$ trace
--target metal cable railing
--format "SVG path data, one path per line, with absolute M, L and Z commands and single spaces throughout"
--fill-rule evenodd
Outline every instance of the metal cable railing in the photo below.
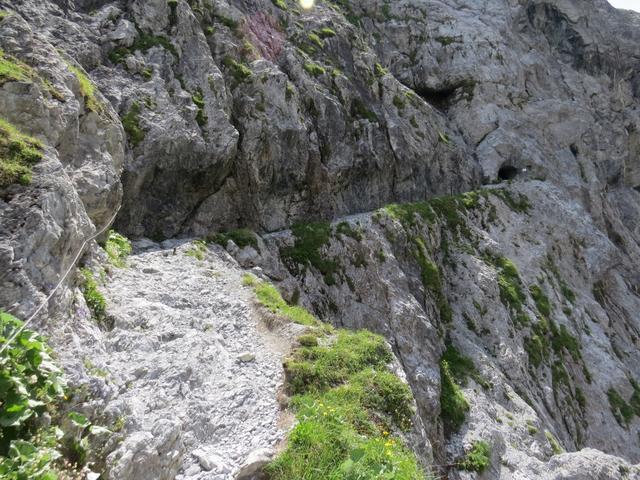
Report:
M 103 228 L 98 231 L 90 237 L 85 240 L 69 266 L 56 285 L 31 315 L 24 322 L 7 340 L 0 348 L 0 354 L 5 351 L 8 347 L 17 337 L 35 318 L 49 302 L 53 296 L 69 275 L 77 263 L 88 244 L 96 238 L 104 233 L 112 224 L 117 214 L 119 213 L 120 207 L 118 207 L 113 215 Z

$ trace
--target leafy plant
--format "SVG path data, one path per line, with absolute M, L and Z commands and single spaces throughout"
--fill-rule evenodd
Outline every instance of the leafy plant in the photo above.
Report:
M 108 237 L 105 246 L 105 250 L 111 262 L 114 266 L 122 268 L 126 266 L 126 258 L 131 254 L 132 250 L 131 242 L 127 238 L 111 229 L 108 233 Z
M 467 453 L 465 458 L 459 465 L 461 469 L 480 473 L 486 470 L 486 469 L 490 464 L 491 449 L 489 443 L 482 441 L 476 441 L 472 446 L 471 450 Z
M 93 272 L 87 268 L 82 268 L 80 272 L 83 282 L 81 288 L 86 302 L 94 317 L 98 322 L 102 322 L 106 316 L 106 301 L 103 295 L 98 291 L 98 284 L 94 277 Z
M 82 466 L 87 457 L 89 446 L 87 435 L 111 433 L 106 429 L 91 424 L 85 416 L 75 412 L 67 413 L 70 422 L 62 422 L 60 408 L 65 397 L 66 384 L 62 372 L 53 362 L 51 350 L 41 336 L 25 328 L 0 355 L 0 478 L 7 480 L 56 480 L 63 471 L 67 471 L 71 465 Z M 23 324 L 19 319 L 0 311 L 0 343 L 4 344 Z M 45 428 L 41 420 L 46 413 L 52 420 L 52 425 Z M 59 424 L 67 425 L 66 431 L 61 430 Z

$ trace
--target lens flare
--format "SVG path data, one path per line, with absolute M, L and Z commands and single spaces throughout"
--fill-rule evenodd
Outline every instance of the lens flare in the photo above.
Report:
M 300 0 L 300 4 L 303 9 L 310 9 L 314 7 L 315 0 Z

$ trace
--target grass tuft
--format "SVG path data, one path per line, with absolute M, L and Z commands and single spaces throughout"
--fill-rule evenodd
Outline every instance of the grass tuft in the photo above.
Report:
M 318 325 L 318 320 L 305 309 L 302 307 L 287 304 L 274 286 L 267 282 L 260 282 L 255 287 L 255 291 L 257 299 L 262 305 L 273 313 L 283 316 L 291 321 L 302 325 L 313 326 Z
M 103 114 L 105 111 L 105 106 L 96 98 L 96 89 L 94 84 L 83 70 L 73 65 L 68 64 L 68 68 L 75 76 L 79 83 L 80 91 L 84 98 L 87 109 L 98 114 Z
M 15 184 L 27 185 L 31 182 L 32 176 L 32 167 L 42 159 L 43 155 L 43 147 L 42 143 L 34 138 L 24 134 L 18 130 L 15 126 L 0 117 L 0 188 L 4 188 L 10 185 Z

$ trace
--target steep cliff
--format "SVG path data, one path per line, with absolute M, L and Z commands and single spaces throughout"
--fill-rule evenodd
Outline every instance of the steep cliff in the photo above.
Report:
M 126 293 L 144 274 L 144 248 L 163 249 L 152 269 L 187 277 L 190 267 L 171 265 L 173 242 L 166 239 L 203 237 L 236 282 L 236 265 L 214 242 L 224 247 L 239 264 L 276 283 L 289 303 L 299 303 L 334 325 L 372 330 L 387 337 L 412 389 L 430 445 L 412 444 L 433 473 L 464 479 L 477 475 L 460 469 L 466 454 L 482 441 L 490 446 L 490 463 L 481 478 L 637 478 L 640 459 L 640 119 L 640 14 L 613 9 L 605 0 L 425 0 L 325 1 L 306 11 L 291 0 L 177 0 L 0 0 L 0 265 L 0 308 L 26 319 L 72 266 L 72 270 L 34 324 L 49 335 L 74 383 L 91 385 L 93 411 L 105 408 L 111 421 L 125 413 L 119 402 L 146 403 L 144 392 L 123 393 L 125 360 L 111 342 L 123 335 L 130 348 L 153 348 L 127 330 L 147 323 L 131 318 Z M 96 243 L 83 243 L 114 220 L 117 231 L 142 242 L 129 273 L 105 273 L 106 317 L 97 325 L 79 289 L 82 279 L 75 275 L 75 255 L 84 247 L 84 263 L 97 271 L 107 258 Z M 137 418 L 128 424 L 122 449 L 112 445 L 111 478 L 135 478 L 136 451 L 146 460 L 154 426 Z M 202 431 L 183 439 L 162 421 L 158 450 L 180 452 L 160 475 L 184 474 L 194 463 L 183 447 L 202 453 Z M 84 357 L 122 372 L 123 385 L 96 380 Z M 271 424 L 260 437 L 278 440 Z M 181 420 L 178 430 L 194 430 L 191 420 Z M 199 295 L 197 281 L 183 295 Z M 271 366 L 258 375 L 274 377 Z M 237 470 L 243 458 L 227 463 Z

